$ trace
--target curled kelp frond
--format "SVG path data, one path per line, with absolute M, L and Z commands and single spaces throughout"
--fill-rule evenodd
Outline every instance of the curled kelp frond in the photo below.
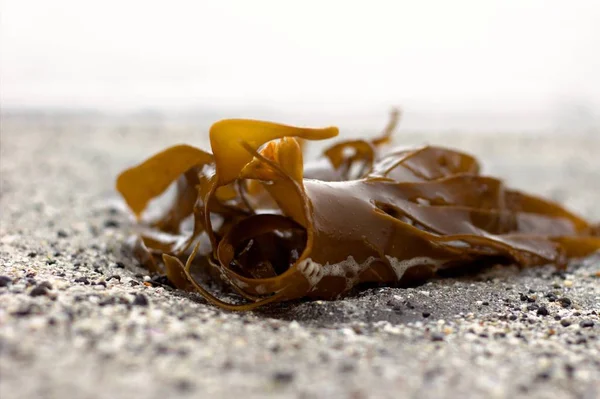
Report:
M 433 275 L 438 271 L 490 259 L 510 261 L 524 267 L 553 263 L 562 268 L 570 258 L 586 256 L 600 249 L 599 229 L 553 202 L 506 188 L 501 180 L 480 174 L 479 162 L 472 156 L 455 150 L 433 146 L 384 151 L 398 122 L 399 112 L 393 112 L 389 124 L 380 136 L 370 140 L 342 141 L 327 148 L 319 162 L 304 164 L 301 140 L 323 140 L 337 136 L 337 128 L 310 129 L 252 120 L 225 120 L 215 123 L 210 130 L 211 153 L 186 145 L 172 147 L 120 174 L 116 187 L 140 222 L 134 254 L 150 272 L 164 274 L 178 288 L 198 292 L 213 304 L 230 310 L 247 310 L 269 303 L 306 297 L 332 299 L 365 282 L 395 284 Z M 240 306 L 224 302 L 206 290 L 198 272 L 207 278 L 218 278 L 248 301 Z M 172 183 L 176 186 L 173 202 L 158 220 L 145 221 L 140 217 L 150 201 L 165 192 Z

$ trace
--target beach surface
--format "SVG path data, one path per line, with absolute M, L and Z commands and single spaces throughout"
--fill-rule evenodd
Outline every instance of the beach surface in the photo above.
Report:
M 550 265 L 526 270 L 498 266 L 474 275 L 437 279 L 415 288 L 368 288 L 338 301 L 301 301 L 244 313 L 226 312 L 207 304 L 199 295 L 176 291 L 153 280 L 138 266 L 124 245 L 133 223 L 113 188 L 116 174 L 171 144 L 187 143 L 205 147 L 208 124 L 192 124 L 150 116 L 23 114 L 2 115 L 0 166 L 0 398 L 171 398 L 180 397 L 399 398 L 600 398 L 600 254 L 574 262 L 563 272 Z M 399 144 L 443 144 L 472 153 L 482 160 L 485 172 L 505 178 L 510 186 L 556 199 L 584 216 L 600 221 L 600 134 L 581 135 L 420 133 L 402 132 L 397 136 Z

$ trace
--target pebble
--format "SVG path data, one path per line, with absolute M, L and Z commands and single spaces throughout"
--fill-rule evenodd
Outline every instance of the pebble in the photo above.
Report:
M 558 299 L 558 301 L 562 307 L 567 308 L 571 306 L 572 304 L 572 302 L 570 298 L 566 297 L 562 297 Z
M 562 319 L 560 323 L 563 327 L 567 327 L 571 325 L 573 323 L 570 320 L 566 319 Z
M 584 328 L 590 328 L 594 326 L 594 322 L 591 320 L 582 320 L 579 325 Z
M 30 296 L 34 297 L 47 295 L 49 291 L 49 288 L 45 285 L 40 284 L 33 288 L 30 292 Z
M 291 371 L 278 371 L 273 374 L 272 378 L 275 382 L 285 384 L 291 383 L 294 379 L 294 373 Z
M 135 295 L 134 299 L 132 303 L 137 306 L 147 307 L 149 304 L 149 302 L 145 294 L 136 294 Z
M 434 341 L 443 341 L 444 339 L 444 334 L 439 332 L 435 332 L 431 334 L 431 340 Z
M 537 309 L 537 315 L 544 316 L 550 315 L 548 310 L 545 306 L 541 306 L 541 307 Z
M 5 287 L 12 283 L 12 279 L 10 277 L 2 275 L 1 277 L 0 275 L 0 287 Z

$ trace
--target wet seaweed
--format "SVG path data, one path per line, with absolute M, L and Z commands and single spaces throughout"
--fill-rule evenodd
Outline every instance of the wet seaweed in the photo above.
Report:
M 185 144 L 170 147 L 122 173 L 117 180 L 117 189 L 139 222 L 132 249 L 137 259 L 153 274 L 164 276 L 178 289 L 198 292 L 212 304 L 229 310 L 249 310 L 265 304 L 304 298 L 336 299 L 361 283 L 406 284 L 478 262 L 495 260 L 513 263 L 523 267 L 551 264 L 563 269 L 571 258 L 583 257 L 600 249 L 600 235 L 597 227 L 554 202 L 508 188 L 500 179 L 481 174 L 478 160 L 469 154 L 437 146 L 397 149 L 390 145 L 400 114 L 394 110 L 387 126 L 380 135 L 371 139 L 340 141 L 326 148 L 319 160 L 304 163 L 302 149 L 306 141 L 331 139 L 339 134 L 337 127 L 305 128 L 254 120 L 232 119 L 219 121 L 211 127 L 209 134 L 212 153 Z M 219 280 L 243 297 L 244 304 L 232 304 L 219 299 L 205 288 L 208 280 Z M 161 216 L 152 221 L 142 216 L 149 203 L 174 185 L 175 194 Z

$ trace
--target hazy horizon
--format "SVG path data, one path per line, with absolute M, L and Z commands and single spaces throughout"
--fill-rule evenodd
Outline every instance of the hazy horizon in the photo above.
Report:
M 514 130 L 597 130 L 600 126 L 600 52 L 592 49 L 600 47 L 600 3 L 593 1 L 455 1 L 376 1 L 372 2 L 318 1 L 144 1 L 140 0 L 92 2 L 72 0 L 3 0 L 0 4 L 0 101 L 3 109 L 98 110 L 104 112 L 130 113 L 145 110 L 170 114 L 201 112 L 242 112 L 252 117 L 293 115 L 304 123 L 316 123 L 330 116 L 366 121 L 382 119 L 392 105 L 404 107 L 406 124 L 428 128 L 491 128 Z

